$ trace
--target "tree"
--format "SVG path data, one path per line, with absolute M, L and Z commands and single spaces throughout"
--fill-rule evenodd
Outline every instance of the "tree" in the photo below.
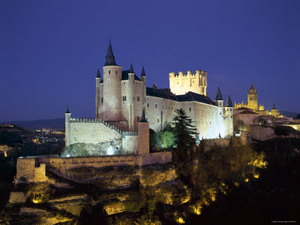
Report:
M 191 120 L 182 109 L 176 109 L 176 114 L 174 118 L 172 123 L 175 136 L 175 143 L 176 147 L 173 152 L 173 159 L 176 165 L 177 173 L 184 183 L 188 184 L 190 181 L 189 177 L 192 172 L 193 168 L 192 163 L 194 156 L 194 149 L 196 145 L 196 129 Z
M 177 147 L 178 148 L 193 147 L 196 143 L 196 128 L 192 123 L 191 119 L 188 117 L 183 109 L 176 109 L 175 111 L 177 115 L 173 118 L 173 127 L 175 135 L 175 143 Z
M 163 149 L 169 149 L 174 147 L 175 142 L 175 138 L 174 131 L 170 124 L 168 124 L 163 130 L 158 133 L 158 136 L 160 140 L 160 147 Z

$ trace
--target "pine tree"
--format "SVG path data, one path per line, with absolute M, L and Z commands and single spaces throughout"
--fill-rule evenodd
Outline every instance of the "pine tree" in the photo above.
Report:
M 190 182 L 190 176 L 193 170 L 193 165 L 194 151 L 196 144 L 196 129 L 191 120 L 182 109 L 178 109 L 175 111 L 177 115 L 173 119 L 173 128 L 175 136 L 175 141 L 176 147 L 173 151 L 173 159 L 176 166 L 176 170 L 178 175 L 184 183 L 189 184 Z
M 175 111 L 177 115 L 173 118 L 173 127 L 175 135 L 176 141 L 175 139 L 175 143 L 179 149 L 181 148 L 190 147 L 194 146 L 196 143 L 196 128 L 192 123 L 191 119 L 188 117 L 183 109 L 176 109 Z

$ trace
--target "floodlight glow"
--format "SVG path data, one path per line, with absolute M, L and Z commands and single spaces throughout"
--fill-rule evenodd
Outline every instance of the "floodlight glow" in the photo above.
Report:
M 113 146 L 109 146 L 107 149 L 107 155 L 113 155 L 114 154 L 114 150 Z

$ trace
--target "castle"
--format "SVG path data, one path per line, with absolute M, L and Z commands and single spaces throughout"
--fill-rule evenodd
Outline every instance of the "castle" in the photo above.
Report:
M 87 152 L 79 153 L 84 149 L 88 149 L 90 155 L 100 155 L 137 154 L 139 150 L 139 142 L 144 134 L 140 132 L 140 126 L 141 122 L 148 122 L 149 128 L 156 132 L 163 130 L 167 125 L 171 123 L 175 113 L 175 109 L 183 109 L 192 120 L 197 130 L 199 140 L 229 137 L 233 135 L 233 106 L 229 95 L 225 105 L 220 89 L 218 89 L 215 101 L 212 101 L 207 95 L 207 72 L 198 69 L 194 74 L 190 70 L 185 74 L 181 72 L 177 74 L 169 72 L 170 89 L 158 89 L 156 85 L 152 87 L 146 87 L 147 76 L 143 67 L 140 77 L 137 75 L 131 65 L 129 70 L 122 70 L 121 66 L 117 65 L 111 43 L 109 43 L 102 78 L 99 69 L 96 78 L 96 119 L 72 118 L 69 109 L 65 114 L 65 141 L 66 147 L 65 156 L 77 156 Z M 145 128 L 143 132 L 148 132 Z
M 273 116 L 277 118 L 282 117 L 279 111 L 274 104 L 271 110 L 269 111 L 265 110 L 265 109 L 264 105 L 260 104 L 258 104 L 258 96 L 257 91 L 253 84 L 252 84 L 248 92 L 248 100 L 247 104 L 241 103 L 235 104 L 234 107 L 235 110 L 246 108 L 251 110 L 261 115 L 268 115 Z

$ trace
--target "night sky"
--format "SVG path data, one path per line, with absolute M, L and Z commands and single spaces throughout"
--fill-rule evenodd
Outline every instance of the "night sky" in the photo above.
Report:
M 275 103 L 280 110 L 300 112 L 299 90 L 300 80 L 300 0 L 197 0 L 193 1 L 135 0 L 122 1 L 104 0 L 0 0 L 0 121 L 62 118 L 68 103 L 73 117 L 95 117 L 95 78 L 98 67 L 102 70 L 109 41 L 111 39 L 117 64 L 127 70 L 132 62 L 135 70 L 139 76 L 143 65 L 147 75 L 147 87 L 157 83 L 159 88 L 168 88 L 168 72 L 204 70 L 208 72 L 208 95 L 213 99 L 219 85 L 224 96 L 231 95 L 233 102 L 246 101 L 248 90 L 252 83 L 257 88 L 260 102 L 268 109 Z

